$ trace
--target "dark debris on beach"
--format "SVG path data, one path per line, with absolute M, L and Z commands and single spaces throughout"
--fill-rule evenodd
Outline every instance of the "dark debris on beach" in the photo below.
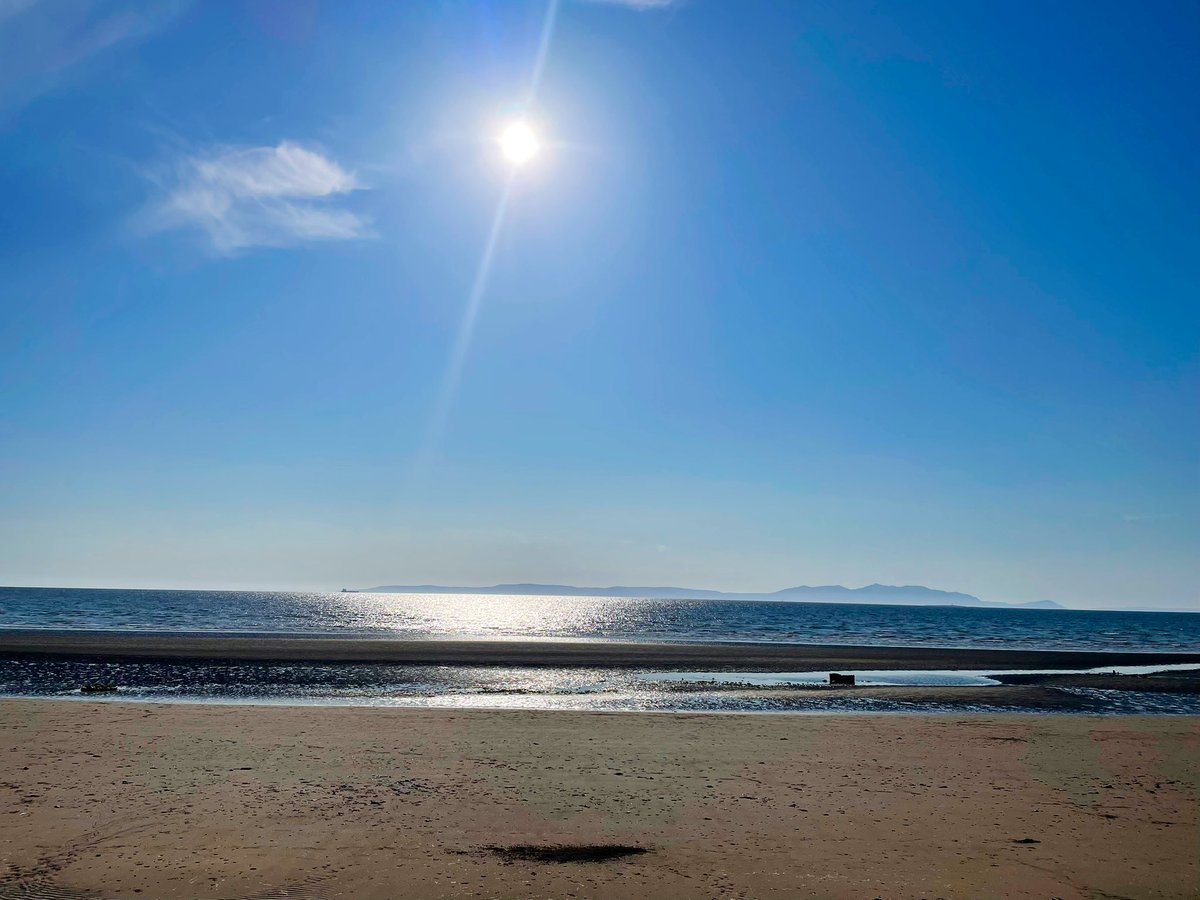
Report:
M 570 863 L 600 863 L 640 855 L 650 852 L 649 848 L 634 845 L 614 844 L 564 844 L 536 845 L 490 845 L 484 849 L 508 863 L 523 862 L 534 862 L 559 864 Z

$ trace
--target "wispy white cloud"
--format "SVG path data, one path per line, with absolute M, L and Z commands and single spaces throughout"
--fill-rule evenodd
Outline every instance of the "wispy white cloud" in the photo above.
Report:
M 36 0 L 0 0 L 0 24 L 6 20 L 24 12 L 33 6 Z
M 155 229 L 200 228 L 216 251 L 227 255 L 250 247 L 280 247 L 313 241 L 352 240 L 370 236 L 369 222 L 359 213 L 333 204 L 362 187 L 354 176 L 330 158 L 286 140 L 273 147 L 220 147 L 201 154 L 188 155 L 176 163 L 163 183 L 164 196 L 153 211 L 152 224 Z
M 187 5 L 187 0 L 146 0 L 136 3 L 125 0 L 0 0 L 0 103 L 6 106 L 20 105 L 38 95 L 59 87 L 68 73 L 78 70 L 88 61 L 119 45 L 132 45 L 158 32 L 175 19 Z
M 586 2 L 627 7 L 635 10 L 644 11 L 665 9 L 670 7 L 679 5 L 682 0 L 584 0 Z

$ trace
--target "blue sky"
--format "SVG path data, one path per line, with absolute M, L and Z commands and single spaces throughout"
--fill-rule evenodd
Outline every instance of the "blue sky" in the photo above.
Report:
M 8 0 L 0 6 L 0 584 L 333 588 L 390 582 L 652 584 L 766 591 L 800 583 L 921 583 L 999 600 L 1197 608 L 1200 577 L 1200 387 L 1198 286 L 1200 15 L 1195 4 L 561 2 L 531 105 L 526 106 L 548 10 L 545 2 L 320 3 L 308 0 L 213 4 Z M 544 146 L 515 173 L 497 151 L 496 135 L 524 114 Z M 514 181 L 471 329 L 463 319 L 508 178 Z

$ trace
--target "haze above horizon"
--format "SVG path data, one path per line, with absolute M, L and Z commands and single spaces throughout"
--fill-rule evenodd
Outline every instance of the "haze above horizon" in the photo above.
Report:
M 415 4 L 32 0 L 0 7 L 0 397 L 0 583 L 286 589 L 385 583 L 399 571 L 427 583 L 704 584 L 729 592 L 771 593 L 779 584 L 948 584 L 1003 604 L 1046 600 L 1095 608 L 1200 608 L 1200 309 L 1195 300 L 1200 223 L 1195 92 L 1200 82 L 1200 8 L 1193 4 L 850 4 L 611 0 Z

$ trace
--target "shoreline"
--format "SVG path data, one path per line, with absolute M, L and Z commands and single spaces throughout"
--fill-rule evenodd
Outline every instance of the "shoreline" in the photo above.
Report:
M 882 686 L 787 689 L 731 689 L 719 692 L 727 702 L 741 701 L 758 706 L 710 708 L 658 707 L 495 706 L 479 702 L 406 702 L 402 699 L 328 697 L 312 698 L 285 697 L 135 696 L 119 691 L 98 695 L 0 694 L 0 702 L 92 703 L 135 706 L 234 707 L 300 709 L 341 709 L 479 713 L 518 712 L 577 715 L 686 716 L 807 716 L 1008 717 L 1052 714 L 1058 716 L 1195 718 L 1198 712 L 1190 709 L 1180 712 L 1136 712 L 1108 713 L 1083 709 L 1066 693 L 1035 686 L 998 685 L 994 686 Z M 906 706 L 847 708 L 837 703 L 847 700 L 899 704 Z M 772 701 L 788 702 L 801 699 L 817 703 L 801 708 L 761 706 Z M 452 700 L 461 695 L 445 695 Z
M 582 668 L 640 668 L 753 672 L 885 669 L 928 670 L 955 669 L 1015 669 L 1076 670 L 1110 666 L 1200 663 L 1200 652 L 1147 652 L 987 649 L 750 643 L 634 643 L 594 641 L 406 640 L 370 637 L 307 637 L 259 635 L 239 637 L 80 631 L 32 630 L 0 631 L 0 656 L 36 659 L 90 659 L 116 661 L 335 663 Z
M 1199 673 L 1184 679 L 1154 676 L 1061 675 L 1015 676 L 1011 683 L 1002 675 L 991 685 L 800 685 L 754 686 L 742 683 L 693 682 L 673 686 L 655 697 L 656 706 L 648 705 L 645 698 L 634 699 L 610 693 L 535 693 L 522 688 L 436 694 L 323 695 L 138 694 L 137 687 L 122 686 L 97 694 L 20 692 L 0 693 L 0 702 L 48 702 L 323 709 L 435 710 L 469 712 L 510 711 L 652 715 L 748 715 L 789 716 L 824 715 L 997 716 L 1053 714 L 1057 715 L 1194 717 L 1200 715 L 1200 677 Z M 1132 691 L 1141 698 L 1124 707 L 1101 708 L 1070 693 L 1081 688 L 1129 696 Z M 495 704 L 488 699 L 526 697 L 533 693 L 532 705 Z M 1161 698 L 1148 707 L 1146 697 Z M 697 696 L 701 705 L 687 705 Z

